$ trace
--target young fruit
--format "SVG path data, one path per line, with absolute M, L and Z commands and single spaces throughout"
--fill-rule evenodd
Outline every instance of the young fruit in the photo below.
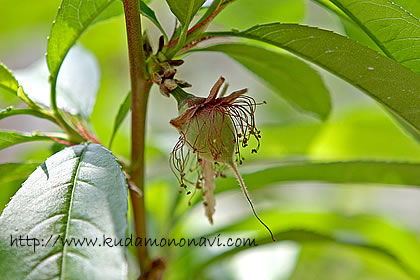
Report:
M 242 163 L 239 146 L 246 147 L 250 138 L 255 138 L 258 144 L 257 148 L 251 151 L 256 153 L 259 147 L 260 132 L 255 125 L 254 115 L 257 104 L 253 98 L 243 95 L 248 91 L 245 89 L 234 92 L 227 97 L 221 96 L 217 97 L 219 91 L 225 80 L 221 77 L 212 88 L 207 98 L 199 98 L 185 92 L 178 87 L 172 93 L 178 101 L 179 116 L 169 122 L 180 132 L 180 137 L 171 154 L 172 169 L 179 174 L 180 183 L 182 187 L 186 188 L 185 182 L 192 181 L 186 178 L 186 170 L 198 170 L 197 185 L 204 181 L 204 190 L 203 194 L 206 213 L 211 223 L 213 223 L 213 214 L 215 210 L 215 201 L 213 193 L 215 188 L 214 179 L 216 173 L 211 164 L 223 164 L 231 168 L 238 180 L 243 192 L 251 206 L 253 212 L 257 219 L 266 227 L 274 242 L 274 236 L 268 227 L 257 215 L 250 199 L 244 182 L 238 171 L 236 162 Z M 194 154 L 201 168 L 189 168 L 190 151 Z M 188 151 L 183 151 L 186 144 Z

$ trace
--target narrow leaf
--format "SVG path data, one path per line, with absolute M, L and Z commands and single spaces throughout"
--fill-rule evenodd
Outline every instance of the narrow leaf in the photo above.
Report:
M 21 132 L 11 131 L 0 130 L 0 150 L 14 145 L 27 142 L 40 141 L 54 141 L 53 138 L 49 137 L 50 136 L 62 140 L 66 140 L 66 138 L 65 134 L 58 134 L 60 133 L 46 135 L 42 135 L 38 132 L 30 133 L 25 133 Z
M 362 0 L 331 0 L 336 5 L 362 28 L 376 43 L 387 56 L 394 59 L 415 72 L 420 74 L 420 20 L 412 14 L 397 4 L 389 0 L 372 0 L 368 1 Z
M 121 6 L 121 2 L 112 0 L 97 0 L 93 1 L 89 0 L 63 0 L 57 14 L 48 39 L 47 54 L 47 62 L 51 77 L 51 81 L 54 85 L 57 78 L 59 70 L 67 53 L 86 29 L 92 24 L 100 20 L 104 20 L 113 16 L 116 14 L 113 10 L 106 12 L 109 7 L 113 8 L 116 6 L 110 4 L 116 3 L 115 5 Z
M 253 189 L 262 188 L 270 184 L 285 182 L 307 181 L 311 181 L 333 183 L 346 183 L 379 184 L 406 185 L 420 187 L 420 163 L 415 163 L 363 161 L 348 161 L 350 162 L 304 163 L 287 164 L 262 170 L 249 174 L 243 176 L 248 188 Z M 221 179 L 217 181 L 217 185 L 216 192 L 221 192 L 233 189 L 237 189 L 235 178 L 231 178 Z
M 222 52 L 230 56 L 265 81 L 272 89 L 297 108 L 315 114 L 318 118 L 325 119 L 328 115 L 331 108 L 329 93 L 318 73 L 303 61 L 289 55 L 276 52 L 256 46 L 241 44 L 220 44 L 201 49 L 193 49 L 193 51 L 211 51 Z
M 121 124 L 124 120 L 126 116 L 130 109 L 131 103 L 131 92 L 128 92 L 123 102 L 120 106 L 117 114 L 115 118 L 112 133 L 109 142 L 109 148 L 110 150 L 115 136 Z
M 347 216 L 331 213 L 290 213 L 284 211 L 284 209 L 276 209 L 266 212 L 261 215 L 273 228 L 276 233 L 276 240 L 283 241 L 294 241 L 300 243 L 325 242 L 342 244 L 348 248 L 359 248 L 373 252 L 386 257 L 416 279 L 420 276 L 420 271 L 417 260 L 420 256 L 420 243 L 415 235 L 402 229 L 398 228 L 386 221 L 377 217 L 357 215 L 351 216 Z M 255 218 L 251 217 L 236 222 L 209 234 L 210 236 L 228 232 L 246 231 L 252 228 L 255 223 Z M 198 271 L 211 264 L 218 262 L 243 250 L 248 248 L 246 245 L 238 248 L 229 248 L 221 254 L 214 255 L 208 258 L 206 262 L 200 264 Z M 271 239 L 263 235 L 263 231 L 256 237 L 256 244 L 261 245 L 268 244 L 272 244 Z
M 340 77 L 360 89 L 390 110 L 397 114 L 418 133 L 420 133 L 420 90 L 420 76 L 409 69 L 382 55 L 345 37 L 329 31 L 303 25 L 291 24 L 272 23 L 253 27 L 241 32 L 209 32 L 202 36 L 228 36 L 249 38 L 268 43 L 285 49 L 315 64 Z
M 140 1 L 140 10 L 141 14 L 150 20 L 162 33 L 166 38 L 166 33 L 158 20 L 156 16 L 154 11 L 143 1 Z
M 188 26 L 194 16 L 206 0 L 167 0 L 167 2 L 171 10 L 175 16 L 176 16 L 183 26 Z
M 0 120 L 11 116 L 20 115 L 31 115 L 36 117 L 41 118 L 47 119 L 53 122 L 57 121 L 52 117 L 52 116 L 40 111 L 28 108 L 18 108 L 8 107 L 0 112 Z
M 127 208 L 127 191 L 126 180 L 120 166 L 110 152 L 99 145 L 94 144 L 69 147 L 47 159 L 26 181 L 16 194 L 0 216 L 0 269 L 4 279 L 126 279 L 126 263 L 123 246 L 113 245 L 125 237 Z M 11 245 L 14 239 L 20 237 L 37 238 L 32 244 L 39 244 L 32 246 L 23 246 L 17 241 Z M 93 244 L 75 245 L 75 241 L 92 240 Z
M 2 88 L 15 94 L 17 94 L 18 87 L 18 83 L 11 72 L 6 66 L 1 63 L 0 64 L 0 88 Z

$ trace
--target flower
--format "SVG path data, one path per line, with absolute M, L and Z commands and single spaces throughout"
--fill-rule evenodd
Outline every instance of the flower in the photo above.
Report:
M 272 233 L 257 215 L 248 194 L 244 183 L 237 169 L 236 162 L 242 164 L 243 158 L 240 153 L 240 146 L 247 148 L 250 138 L 254 138 L 257 144 L 256 148 L 252 149 L 252 153 L 256 153 L 259 149 L 261 136 L 255 122 L 255 111 L 258 104 L 252 97 L 245 95 L 247 89 L 238 90 L 225 97 L 226 86 L 218 98 L 217 95 L 225 80 L 222 76 L 211 89 L 208 98 L 197 97 L 184 92 L 178 87 L 171 93 L 177 98 L 180 115 L 169 122 L 180 132 L 180 137 L 171 154 L 170 161 L 172 169 L 178 176 L 181 187 L 187 189 L 186 183 L 194 184 L 198 190 L 204 187 L 203 196 L 206 216 L 212 224 L 215 210 L 215 201 L 214 194 L 215 184 L 214 180 L 215 176 L 222 173 L 216 171 L 215 166 L 222 164 L 232 168 L 252 209 L 255 216 L 269 231 L 274 241 Z

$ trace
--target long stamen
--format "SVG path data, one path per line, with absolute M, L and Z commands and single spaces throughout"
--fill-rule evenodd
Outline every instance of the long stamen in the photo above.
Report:
M 254 215 L 258 220 L 269 232 L 271 236 L 272 241 L 274 242 L 276 241 L 272 232 L 268 226 L 260 219 L 255 210 L 250 198 L 244 182 L 236 166 L 237 165 L 232 164 L 231 167 L 233 170 L 237 178 L 245 196 L 247 199 L 251 207 L 252 211 Z

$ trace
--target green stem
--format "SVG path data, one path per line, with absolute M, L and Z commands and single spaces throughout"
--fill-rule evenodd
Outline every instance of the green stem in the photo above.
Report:
M 132 113 L 131 144 L 131 169 L 130 176 L 133 183 L 142 191 L 143 195 L 139 195 L 134 191 L 130 189 L 131 200 L 133 207 L 136 233 L 137 237 L 145 240 L 147 234 L 145 209 L 144 200 L 144 156 L 146 116 L 148 95 L 152 83 L 145 78 L 145 60 L 143 50 L 142 34 L 140 16 L 140 1 L 136 0 L 123 0 L 126 23 L 131 85 L 131 109 Z M 145 275 L 150 269 L 150 260 L 146 246 L 137 246 L 137 255 L 142 275 Z
M 195 96 L 186 92 L 181 88 L 178 86 L 171 92 L 169 93 L 176 99 L 178 106 L 179 111 L 186 103 L 188 100 L 189 99 L 195 97 Z
M 57 80 L 56 79 L 53 81 L 51 81 L 51 92 L 50 96 L 51 108 L 55 119 L 58 124 L 65 130 L 69 137 L 71 141 L 76 143 L 84 141 L 84 138 L 65 121 L 61 115 L 60 111 L 58 108 L 56 101 L 56 84 Z

